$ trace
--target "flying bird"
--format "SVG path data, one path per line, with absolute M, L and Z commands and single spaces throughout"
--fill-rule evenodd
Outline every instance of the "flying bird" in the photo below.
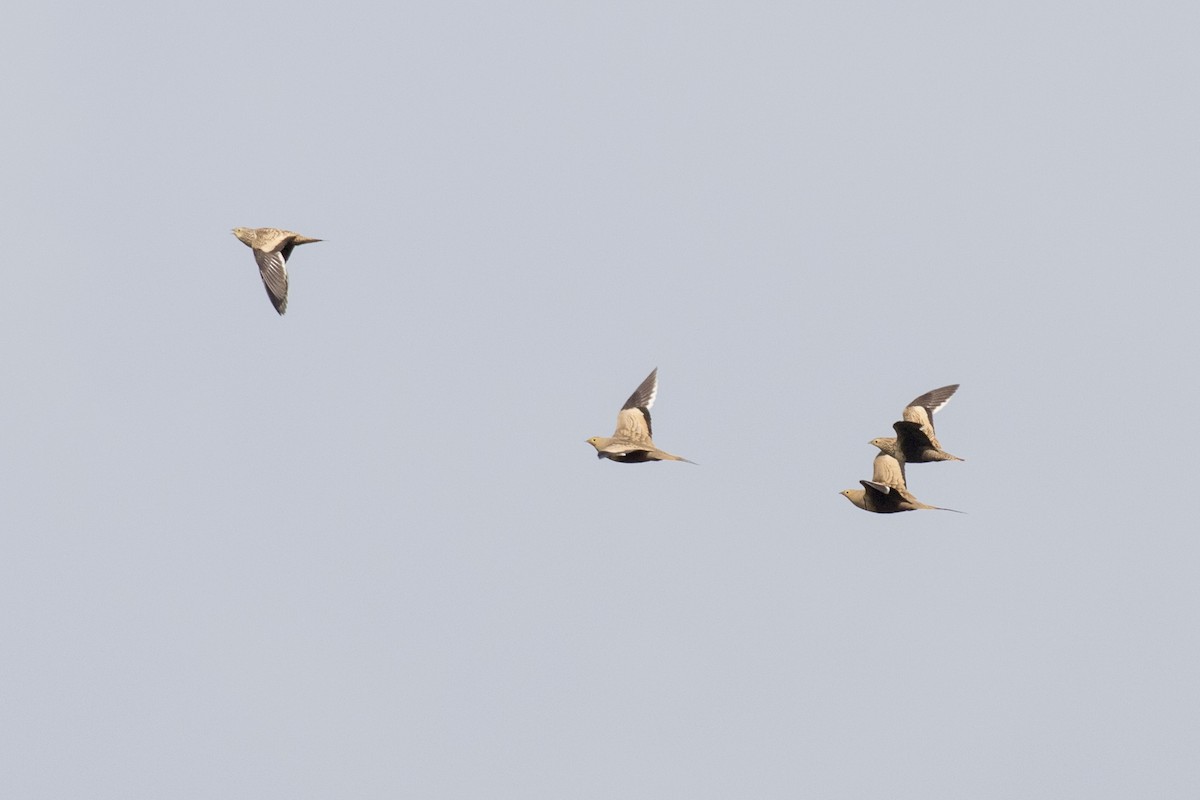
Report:
M 682 461 L 696 463 L 658 449 L 653 442 L 650 411 L 657 394 L 657 368 L 655 368 L 626 401 L 618 415 L 616 429 L 612 437 L 592 437 L 586 440 L 596 449 L 598 458 L 605 458 L 624 463 L 639 463 L 649 461 Z
M 284 315 L 287 307 L 288 278 L 285 264 L 295 246 L 322 241 L 289 231 L 272 228 L 245 228 L 239 227 L 233 229 L 233 233 L 240 241 L 252 248 L 267 294 L 279 315 Z
M 935 413 L 947 404 L 960 385 L 953 384 L 930 391 L 916 398 L 905 407 L 901 419 L 892 425 L 897 436 L 872 439 L 870 443 L 900 462 L 902 471 L 904 463 L 923 463 L 935 461 L 964 460 L 942 450 L 935 434 L 932 418 Z
M 881 451 L 874 459 L 872 480 L 860 480 L 863 489 L 847 489 L 840 493 L 856 506 L 873 513 L 895 513 L 924 509 L 953 511 L 957 513 L 965 513 L 953 509 L 943 508 L 921 503 L 906 488 L 900 464 L 896 458 Z

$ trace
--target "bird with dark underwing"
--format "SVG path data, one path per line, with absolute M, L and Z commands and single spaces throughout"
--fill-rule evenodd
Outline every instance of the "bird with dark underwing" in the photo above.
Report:
M 873 513 L 895 513 L 918 510 L 942 510 L 964 513 L 956 510 L 929 505 L 918 501 L 907 489 L 899 463 L 893 456 L 880 452 L 874 459 L 872 480 L 861 480 L 862 489 L 845 489 L 840 493 L 856 506 Z
M 894 457 L 900 462 L 902 471 L 905 463 L 925 463 L 935 461 L 961 461 L 964 460 L 943 450 L 936 436 L 932 419 L 935 412 L 944 407 L 958 388 L 958 383 L 932 390 L 916 398 L 907 405 L 902 413 L 902 419 L 892 425 L 897 436 L 876 438 L 869 442 L 882 452 Z
M 653 443 L 650 410 L 656 398 L 658 388 L 656 367 L 630 396 L 619 412 L 615 431 L 611 437 L 591 437 L 586 441 L 596 449 L 598 458 L 605 458 L 624 463 L 639 463 L 649 461 L 682 461 L 694 463 L 685 458 L 662 451 Z
M 252 249 L 267 294 L 278 314 L 285 315 L 288 299 L 288 276 L 286 268 L 286 262 L 295 246 L 323 241 L 290 231 L 272 228 L 247 228 L 239 227 L 233 229 L 234 236 Z

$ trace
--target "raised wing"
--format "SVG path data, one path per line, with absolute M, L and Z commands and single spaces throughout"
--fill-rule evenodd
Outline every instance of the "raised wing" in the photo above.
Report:
M 614 440 L 652 447 L 650 420 L 648 411 L 640 407 L 622 409 L 618 415 L 616 430 L 613 437 Z
M 905 409 L 902 418 L 906 420 L 913 421 L 929 426 L 929 432 L 933 430 L 932 415 L 946 405 L 959 387 L 957 383 L 932 390 L 913 399 Z
M 622 407 L 623 409 L 640 408 L 648 409 L 652 407 L 657 394 L 657 368 L 655 368 L 631 395 Z
M 873 477 L 872 482 L 885 485 L 894 488 L 902 489 L 906 488 L 905 476 L 903 466 L 896 458 L 881 452 L 875 458 L 873 464 Z
M 644 426 L 645 432 L 645 440 L 649 441 L 652 434 L 652 425 L 650 411 L 656 398 L 658 388 L 657 377 L 657 368 L 655 368 L 630 396 L 622 407 L 622 411 L 618 418 L 617 438 L 621 437 L 621 431 L 625 418 L 633 421 L 634 417 L 627 417 L 625 411 L 640 411 L 634 426 L 638 428 Z

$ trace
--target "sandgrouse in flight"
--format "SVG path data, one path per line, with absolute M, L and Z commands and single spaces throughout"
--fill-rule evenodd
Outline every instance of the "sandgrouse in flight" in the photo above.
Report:
M 233 229 L 234 236 L 252 249 L 267 293 L 274 307 L 281 316 L 285 313 L 287 307 L 288 277 L 285 264 L 295 246 L 322 241 L 289 231 L 272 228 L 245 228 L 239 227 Z
M 587 442 L 596 448 L 598 458 L 605 458 L 624 463 L 635 463 L 666 460 L 691 462 L 687 459 L 662 451 L 653 443 L 650 410 L 657 395 L 657 369 L 656 367 L 627 400 L 618 415 L 616 430 L 612 437 L 590 437 Z

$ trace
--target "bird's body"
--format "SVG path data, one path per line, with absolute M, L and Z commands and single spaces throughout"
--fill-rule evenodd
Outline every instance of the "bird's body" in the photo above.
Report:
M 956 511 L 921 503 L 907 490 L 899 461 L 888 453 L 880 452 L 874 459 L 872 480 L 860 480 L 863 489 L 845 489 L 840 493 L 856 506 L 873 513 L 896 513 L 917 510 L 939 510 Z
M 272 228 L 239 228 L 233 229 L 234 235 L 253 250 L 267 294 L 278 313 L 282 315 L 287 311 L 288 277 L 286 269 L 286 262 L 295 246 L 322 241 L 290 231 Z
M 897 459 L 902 466 L 907 463 L 922 463 L 941 461 L 964 460 L 943 450 L 936 437 L 932 419 L 934 413 L 945 406 L 959 386 L 955 384 L 930 391 L 916 398 L 905 407 L 901 419 L 892 425 L 897 436 L 876 438 L 870 442 L 884 453 Z
M 889 487 L 869 481 L 861 480 L 864 489 L 850 489 L 840 492 L 856 506 L 873 513 L 896 513 L 923 509 L 950 510 L 924 504 L 918 501 L 906 490 Z
M 616 429 L 612 437 L 591 437 L 586 441 L 596 449 L 598 458 L 605 458 L 624 463 L 640 463 L 648 461 L 691 461 L 658 449 L 652 441 L 652 428 L 650 412 L 657 394 L 657 369 L 654 369 L 629 398 L 619 412 Z

